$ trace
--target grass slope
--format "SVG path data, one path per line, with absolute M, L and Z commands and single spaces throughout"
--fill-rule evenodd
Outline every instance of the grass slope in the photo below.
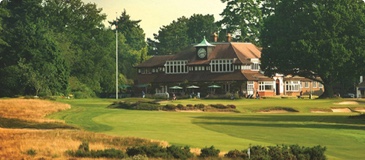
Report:
M 64 120 L 68 123 L 73 124 L 91 131 L 106 133 L 111 135 L 128 136 L 132 136 L 167 141 L 171 144 L 184 145 L 201 148 L 212 145 L 221 150 L 226 151 L 234 149 L 246 149 L 250 144 L 257 145 L 294 144 L 305 146 L 323 145 L 327 147 L 326 153 L 329 159 L 360 159 L 365 158 L 365 154 L 361 150 L 365 144 L 365 119 L 347 118 L 356 113 L 310 113 L 310 109 L 328 109 L 332 107 L 364 107 L 363 103 L 354 106 L 336 105 L 339 102 L 344 100 L 314 100 L 286 99 L 280 100 L 276 99 L 254 100 L 200 100 L 196 99 L 173 101 L 165 101 L 164 104 L 196 104 L 200 103 L 207 104 L 234 104 L 241 113 L 206 113 L 146 111 L 138 111 L 106 108 L 113 100 L 90 99 L 92 100 L 62 100 L 72 105 L 72 109 L 52 115 L 52 117 Z M 288 107 L 300 111 L 299 113 L 269 114 L 256 113 L 258 110 L 270 107 Z

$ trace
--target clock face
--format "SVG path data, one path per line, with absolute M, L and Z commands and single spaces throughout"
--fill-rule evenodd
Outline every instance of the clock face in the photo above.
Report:
M 200 58 L 204 58 L 207 54 L 206 50 L 204 48 L 200 48 L 197 53 L 198 57 Z

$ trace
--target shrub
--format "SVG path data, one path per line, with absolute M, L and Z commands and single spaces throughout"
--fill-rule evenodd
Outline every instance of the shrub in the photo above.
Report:
M 186 110 L 186 107 L 184 105 L 180 104 L 179 103 L 176 107 L 180 110 Z
M 84 157 L 101 158 L 125 158 L 125 154 L 120 150 L 113 149 L 97 150 L 96 151 L 92 150 L 90 152 L 88 142 L 82 142 L 82 143 L 76 151 L 72 151 L 70 150 L 65 152 L 68 154 L 68 155 L 76 157 Z
M 166 149 L 160 146 L 156 145 L 152 145 L 150 146 L 143 146 L 128 148 L 127 149 L 126 154 L 127 152 L 128 156 L 142 155 L 146 155 L 147 157 L 156 158 L 164 158 L 168 157 L 167 154 Z
M 85 141 L 83 142 L 82 142 L 78 149 L 79 150 L 87 152 L 89 151 L 89 143 Z
M 129 146 L 126 150 L 126 154 L 131 157 L 131 156 L 142 155 L 146 155 L 146 154 L 143 148 L 141 147 L 133 147 L 129 148 Z
M 219 149 L 215 149 L 214 146 L 212 146 L 208 148 L 206 147 L 202 149 L 201 148 L 201 153 L 199 157 L 204 157 L 202 158 L 211 157 L 218 157 L 220 152 L 220 151 Z
M 228 105 L 227 106 L 227 107 L 232 109 L 236 109 L 236 106 L 231 104 L 230 104 Z
M 191 110 L 195 108 L 194 107 L 192 104 L 188 104 L 186 105 L 187 109 Z
M 307 147 L 304 152 L 305 153 L 310 155 L 310 159 L 313 160 L 325 160 L 326 158 L 325 154 L 323 153 L 326 151 L 326 147 L 322 147 L 319 145 L 317 146 L 315 146 L 311 148 Z
M 170 156 L 176 159 L 188 159 L 193 157 L 193 155 L 190 151 L 190 148 L 187 146 L 184 147 L 184 148 L 173 145 L 171 146 L 166 148 L 169 155 Z
M 210 106 L 217 109 L 228 109 L 228 107 L 222 104 L 211 104 Z
M 117 150 L 112 148 L 112 149 L 99 150 L 95 151 L 91 151 L 91 157 L 96 158 L 102 158 L 100 157 L 107 158 L 124 158 L 125 156 L 125 155 L 121 150 Z
M 280 145 L 282 146 L 276 145 L 278 146 L 270 146 L 266 147 L 258 146 L 253 146 L 249 148 L 250 150 L 250 159 L 256 160 L 260 159 L 261 160 L 281 159 L 296 160 L 325 160 L 326 158 L 325 154 L 324 153 L 327 147 L 315 146 L 311 148 L 312 147 L 301 147 L 297 145 L 289 145 L 291 146 L 284 145 Z M 224 156 L 226 157 L 234 159 L 248 159 L 249 157 L 248 152 L 247 154 L 248 149 L 242 151 L 234 150 L 230 151 Z
M 133 109 L 140 110 L 160 110 L 161 108 L 162 107 L 158 104 L 150 103 L 139 103 L 134 107 L 133 108 Z
M 201 110 L 205 108 L 205 105 L 203 104 L 196 104 L 195 103 L 194 108 L 200 109 Z
M 171 104 L 166 104 L 163 108 L 163 110 L 170 111 L 175 111 L 177 107 L 175 105 Z
M 36 150 L 32 149 L 30 149 L 26 151 L 26 154 L 31 156 L 35 156 L 37 154 Z
M 240 151 L 235 149 L 236 150 L 232 150 L 228 152 L 228 153 L 224 155 L 224 157 L 236 159 L 240 158 L 244 158 L 247 157 L 247 153 L 246 155 L 247 152 Z

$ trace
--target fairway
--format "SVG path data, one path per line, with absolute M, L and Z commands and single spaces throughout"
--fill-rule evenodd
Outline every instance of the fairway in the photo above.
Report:
M 115 100 L 95 99 L 89 100 L 61 100 L 72 105 L 72 109 L 54 114 L 51 117 L 65 120 L 68 123 L 79 126 L 87 130 L 120 136 L 131 136 L 166 141 L 170 143 L 183 146 L 188 145 L 193 148 L 201 148 L 213 145 L 222 151 L 227 151 L 235 149 L 241 150 L 246 148 L 250 145 L 259 145 L 296 144 L 311 147 L 316 145 L 327 146 L 326 156 L 330 159 L 363 159 L 365 156 L 363 149 L 365 145 L 365 119 L 359 119 L 349 118 L 350 115 L 357 115 L 357 113 L 309 113 L 311 109 L 327 109 L 333 107 L 364 107 L 363 103 L 351 106 L 335 105 L 339 102 L 344 100 L 297 100 L 285 99 L 279 100 L 275 99 L 269 100 L 237 100 L 233 101 L 225 100 L 195 100 L 169 101 L 164 103 L 189 104 L 203 103 L 206 104 L 234 104 L 241 113 L 217 113 L 195 112 L 175 112 L 153 111 L 141 111 L 117 109 L 111 109 L 105 108 Z M 282 113 L 278 114 L 268 113 L 260 113 L 254 112 L 261 108 L 272 107 L 276 107 L 281 106 L 294 108 L 301 112 L 297 113 Z

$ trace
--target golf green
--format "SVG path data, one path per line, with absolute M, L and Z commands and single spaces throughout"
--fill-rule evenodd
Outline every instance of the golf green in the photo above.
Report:
M 329 159 L 361 159 L 365 158 L 365 154 L 363 151 L 365 144 L 365 118 L 348 118 L 359 113 L 313 113 L 307 112 L 313 108 L 319 108 L 323 109 L 335 106 L 340 107 L 336 104 L 340 100 L 261 100 L 257 101 L 247 100 L 238 100 L 234 102 L 226 100 L 217 101 L 201 100 L 184 100 L 165 103 L 179 103 L 184 104 L 203 103 L 210 104 L 214 103 L 231 104 L 235 104 L 242 113 L 218 113 L 196 112 L 176 112 L 154 111 L 144 111 L 117 109 L 111 109 L 105 108 L 114 100 L 93 99 L 91 100 L 73 100 L 61 101 L 72 104 L 72 109 L 52 115 L 51 117 L 65 120 L 68 123 L 76 125 L 87 130 L 119 136 L 130 136 L 165 141 L 169 143 L 183 146 L 187 145 L 193 148 L 201 148 L 213 145 L 222 151 L 227 151 L 235 149 L 242 150 L 248 148 L 249 145 L 266 145 L 295 144 L 311 147 L 317 145 L 325 146 L 327 149 L 326 154 Z M 253 112 L 260 108 L 274 107 L 277 106 L 283 106 L 295 108 L 301 112 L 298 113 L 261 113 Z M 353 107 L 363 107 L 365 106 L 361 103 Z

